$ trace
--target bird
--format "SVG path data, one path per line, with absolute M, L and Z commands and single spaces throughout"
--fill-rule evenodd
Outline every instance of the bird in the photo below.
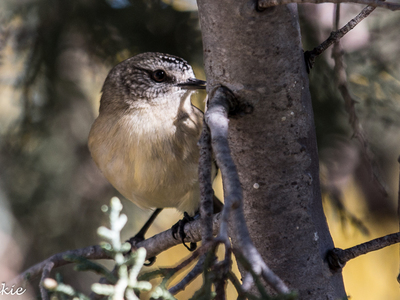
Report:
M 142 208 L 155 209 L 154 213 L 135 237 L 144 238 L 144 234 L 158 214 L 163 208 L 174 207 L 188 218 L 195 216 L 199 209 L 200 201 L 200 193 L 198 177 L 199 150 L 197 145 L 203 125 L 203 112 L 191 104 L 191 96 L 196 90 L 205 88 L 206 82 L 195 77 L 192 67 L 184 59 L 172 55 L 155 52 L 146 52 L 127 59 L 116 65 L 108 74 L 103 85 L 98 116 L 91 127 L 88 140 L 88 145 L 92 158 L 106 178 L 123 196 Z M 185 245 L 188 249 L 195 248 L 192 242 L 190 248 Z M 214 207 L 221 207 L 218 202 Z M 181 227 L 180 235 L 184 231 Z

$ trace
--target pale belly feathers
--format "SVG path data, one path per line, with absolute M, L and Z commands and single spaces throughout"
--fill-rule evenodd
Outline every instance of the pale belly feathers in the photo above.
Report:
M 195 111 L 193 113 L 171 123 L 166 120 L 148 120 L 156 116 L 146 116 L 146 120 L 139 122 L 131 116 L 124 116 L 120 118 L 104 115 L 96 120 L 89 136 L 89 148 L 96 163 L 104 175 L 117 190 L 128 199 L 143 208 L 158 208 L 175 207 L 180 211 L 194 215 L 198 208 L 200 199 L 198 181 L 198 166 L 199 152 L 197 144 L 202 124 L 201 112 Z M 152 123 L 152 126 L 145 126 Z

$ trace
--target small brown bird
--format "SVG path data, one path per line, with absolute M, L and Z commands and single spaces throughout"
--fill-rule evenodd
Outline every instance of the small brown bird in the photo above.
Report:
M 198 173 L 199 150 L 197 144 L 201 131 L 203 119 L 203 113 L 191 104 L 191 94 L 197 89 L 205 89 L 205 81 L 196 79 L 191 66 L 185 60 L 172 55 L 157 53 L 143 53 L 128 59 L 115 66 L 108 75 L 103 86 L 99 114 L 92 127 L 89 136 L 89 149 L 94 160 L 107 179 L 121 194 L 139 206 L 145 208 L 157 208 L 153 215 L 154 219 L 162 208 L 173 207 L 192 216 L 198 211 L 200 200 Z

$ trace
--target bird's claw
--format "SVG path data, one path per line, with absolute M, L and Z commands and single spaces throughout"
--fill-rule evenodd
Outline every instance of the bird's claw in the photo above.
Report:
M 197 246 L 198 245 L 194 242 L 190 242 L 189 246 L 187 246 L 184 240 L 186 237 L 186 235 L 184 231 L 184 226 L 188 223 L 194 220 L 194 218 L 189 216 L 185 211 L 184 213 L 184 217 L 180 220 L 174 225 L 172 227 L 172 235 L 174 239 L 179 239 L 179 237 L 181 238 L 182 242 L 182 243 L 188 250 L 192 252 L 192 251 L 196 250 Z
M 143 234 L 139 233 L 133 237 L 125 241 L 131 245 L 131 249 L 124 255 L 130 255 L 132 251 L 137 249 L 136 245 L 140 242 L 144 241 L 145 239 Z M 154 256 L 147 259 L 148 262 L 143 264 L 146 266 L 150 266 L 153 265 L 156 260 L 156 257 Z

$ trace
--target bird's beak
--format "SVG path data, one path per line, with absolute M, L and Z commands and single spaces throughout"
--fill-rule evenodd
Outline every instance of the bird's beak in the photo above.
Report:
M 194 78 L 189 78 L 187 81 L 179 83 L 176 85 L 184 89 L 205 89 L 206 87 L 206 81 L 201 80 Z

